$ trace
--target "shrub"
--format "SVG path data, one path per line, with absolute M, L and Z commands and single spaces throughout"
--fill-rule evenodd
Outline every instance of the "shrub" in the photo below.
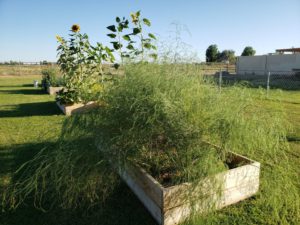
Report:
M 64 84 L 63 78 L 60 76 L 58 76 L 58 71 L 56 69 L 52 68 L 46 68 L 48 69 L 44 69 L 41 71 L 42 75 L 42 80 L 41 84 L 43 89 L 47 90 L 48 87 L 52 86 L 54 87 L 63 86 Z
M 122 79 L 108 91 L 103 100 L 109 104 L 101 113 L 102 124 L 98 129 L 99 135 L 97 139 L 100 147 L 104 152 L 125 162 L 129 160 L 142 166 L 159 179 L 162 173 L 173 174 L 170 182 L 173 184 L 197 180 L 222 170 L 226 169 L 226 155 L 228 150 L 237 151 L 241 148 L 249 152 L 260 149 L 263 153 L 271 148 L 280 149 L 280 141 L 285 134 L 285 126 L 281 119 L 275 120 L 281 115 L 276 113 L 271 121 L 268 117 L 273 113 L 257 110 L 253 100 L 254 96 L 245 88 L 237 86 L 226 89 L 221 93 L 212 83 L 196 75 L 197 71 L 196 66 L 189 65 L 185 66 L 140 64 L 126 67 L 126 78 Z M 222 150 L 217 150 L 206 143 L 220 146 Z

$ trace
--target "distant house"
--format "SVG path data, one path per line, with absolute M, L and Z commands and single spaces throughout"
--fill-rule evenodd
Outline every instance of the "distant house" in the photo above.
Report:
M 237 74 L 245 75 L 249 74 L 258 75 L 264 75 L 270 72 L 275 72 L 284 73 L 296 71 L 300 71 L 300 48 L 293 48 L 289 49 L 280 49 L 276 50 L 276 53 L 266 55 L 256 56 L 243 56 L 237 57 L 236 70 Z M 293 53 L 291 54 L 283 54 L 286 52 Z
M 40 65 L 40 62 L 23 62 L 23 65 Z

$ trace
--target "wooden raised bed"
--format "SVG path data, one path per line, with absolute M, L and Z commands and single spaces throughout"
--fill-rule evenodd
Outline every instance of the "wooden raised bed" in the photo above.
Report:
M 79 113 L 90 110 L 91 109 L 98 107 L 98 104 L 95 102 L 92 101 L 85 104 L 81 103 L 77 103 L 70 105 L 63 105 L 58 102 L 56 102 L 56 103 L 60 109 L 61 109 L 64 114 L 68 116 L 74 114 Z
M 49 93 L 51 95 L 57 95 L 55 94 L 64 88 L 62 87 L 55 87 L 49 86 L 51 87 L 47 87 L 47 93 Z
M 211 203 L 213 203 L 216 210 L 238 202 L 247 198 L 255 194 L 259 188 L 260 163 L 234 153 L 230 153 L 232 156 L 232 162 L 236 168 L 230 169 L 214 176 L 213 180 L 217 180 L 222 187 L 217 194 L 216 190 L 209 188 L 210 179 L 208 178 L 204 181 L 196 185 L 193 185 L 186 183 L 165 188 L 143 169 L 131 165 L 126 165 L 124 169 L 119 168 L 119 173 L 121 177 L 127 184 L 151 214 L 158 224 L 165 225 L 173 225 L 182 222 L 193 213 L 200 213 L 211 209 Z M 197 193 L 197 190 L 206 194 L 205 200 L 202 201 L 201 198 L 193 198 L 193 193 Z M 189 199 L 197 199 L 191 204 Z

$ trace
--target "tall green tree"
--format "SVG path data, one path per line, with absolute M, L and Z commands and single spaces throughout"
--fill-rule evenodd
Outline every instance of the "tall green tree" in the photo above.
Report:
M 242 56 L 254 56 L 256 52 L 253 48 L 254 47 L 248 46 L 246 47 L 245 47 L 241 55 Z
M 236 60 L 235 51 L 233 50 L 224 50 L 219 54 L 218 61 L 220 62 L 225 61 L 229 61 L 229 63 L 234 63 Z
M 206 53 L 206 62 L 217 62 L 219 54 L 219 51 L 217 45 L 213 44 L 215 45 L 211 45 L 207 48 Z

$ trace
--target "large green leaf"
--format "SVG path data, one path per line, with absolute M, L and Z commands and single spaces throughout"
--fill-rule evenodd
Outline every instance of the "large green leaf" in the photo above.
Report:
M 130 50 L 133 50 L 134 48 L 134 46 L 130 44 L 126 47 L 126 48 Z
M 111 49 L 106 46 L 104 49 L 108 54 L 111 54 L 112 50 L 113 49 Z
M 115 25 L 110 25 L 112 26 L 109 26 L 106 28 L 113 32 L 116 32 L 117 31 Z
M 121 48 L 122 46 L 120 43 L 116 42 L 110 42 L 112 43 L 115 50 L 117 50 Z
M 129 35 L 124 35 L 123 38 L 124 40 L 129 41 L 131 40 Z
M 124 23 L 124 28 L 128 28 L 129 23 L 130 22 L 126 19 Z
M 116 36 L 116 34 L 111 33 L 106 35 L 109 36 L 111 38 L 115 38 Z
M 133 34 L 135 35 L 141 33 L 141 29 L 139 28 L 133 28 Z
M 146 49 L 150 49 L 152 45 L 149 43 L 144 43 L 143 45 Z
M 107 60 L 107 56 L 108 55 L 104 54 L 103 53 L 102 58 L 105 62 Z
M 124 27 L 123 26 L 122 24 L 119 24 L 118 29 L 117 27 L 118 31 L 118 32 L 122 32 Z
M 148 19 L 144 18 L 143 17 L 143 21 L 145 25 L 150 26 L 151 26 L 151 23 Z
M 153 39 L 156 40 L 156 38 L 154 34 L 150 33 L 149 32 L 148 36 Z

